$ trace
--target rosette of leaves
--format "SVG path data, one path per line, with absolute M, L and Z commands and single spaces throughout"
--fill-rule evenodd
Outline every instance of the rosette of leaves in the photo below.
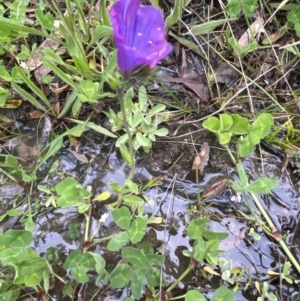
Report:
M 150 109 L 147 100 L 147 94 L 144 86 L 140 86 L 138 97 L 138 102 L 134 103 L 132 100 L 133 96 L 133 89 L 129 89 L 126 94 L 124 100 L 126 112 L 126 118 L 133 138 L 134 148 L 137 151 L 141 146 L 145 152 L 149 152 L 154 141 L 156 141 L 156 137 L 163 137 L 168 134 L 168 130 L 165 128 L 159 128 L 159 125 L 169 119 L 169 112 L 165 110 L 166 106 L 162 104 L 153 105 Z M 123 117 L 121 111 L 117 115 L 112 109 L 106 114 L 113 126 L 111 130 L 116 131 L 123 129 Z M 121 144 L 125 144 L 128 140 L 128 134 L 126 133 L 117 139 L 116 144 L 117 148 Z

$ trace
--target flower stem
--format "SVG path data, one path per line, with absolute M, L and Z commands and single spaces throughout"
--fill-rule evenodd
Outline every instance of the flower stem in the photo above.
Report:
M 131 133 L 127 119 L 124 96 L 124 88 L 122 84 L 121 84 L 117 91 L 121 109 L 122 115 L 123 124 L 126 132 L 128 136 L 129 151 L 130 155 L 131 169 L 126 181 L 123 187 L 123 190 L 126 186 L 126 183 L 130 182 L 132 179 L 134 175 L 135 170 L 135 166 L 134 151 L 132 134 Z M 117 204 L 117 208 L 119 206 L 122 200 L 123 193 L 121 192 L 119 196 Z

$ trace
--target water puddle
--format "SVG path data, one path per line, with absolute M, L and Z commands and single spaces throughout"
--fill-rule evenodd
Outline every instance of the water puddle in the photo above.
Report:
M 189 265 L 189 259 L 183 256 L 182 251 L 192 247 L 186 232 L 187 227 L 192 219 L 205 216 L 210 217 L 209 230 L 230 234 L 218 247 L 226 252 L 221 255 L 238 270 L 245 270 L 239 281 L 244 289 L 236 291 L 236 301 L 256 300 L 257 294 L 252 282 L 248 283 L 249 279 L 260 282 L 268 280 L 270 290 L 285 300 L 292 300 L 298 291 L 296 287 L 280 281 L 279 277 L 269 276 L 268 271 L 280 271 L 286 259 L 278 244 L 265 234 L 255 221 L 250 222 L 245 218 L 250 214 L 244 199 L 232 191 L 228 185 L 201 201 L 197 201 L 199 193 L 202 194 L 217 179 L 237 180 L 237 174 L 225 152 L 219 148 L 216 139 L 205 132 L 200 131 L 181 139 L 159 142 L 155 144 L 150 154 L 138 153 L 138 165 L 134 178 L 137 183 L 145 183 L 157 177 L 159 185 L 147 189 L 144 193 L 148 200 L 145 204 L 145 213 L 161 218 L 161 223 L 149 225 L 143 242 L 151 242 L 156 250 L 166 256 L 163 272 L 166 285 L 172 284 Z M 58 163 L 57 168 L 53 174 L 40 183 L 44 185 L 57 183 L 66 176 L 74 177 L 84 187 L 90 186 L 94 196 L 110 189 L 107 183 L 116 182 L 123 185 L 129 170 L 112 142 L 90 131 L 80 139 L 75 153 L 71 146 L 67 145 L 55 156 Z M 263 175 L 276 177 L 278 185 L 270 195 L 259 197 L 261 203 L 270 215 L 276 227 L 284 237 L 296 257 L 300 261 L 299 240 L 299 182 L 291 167 L 281 173 L 281 159 L 267 152 L 261 155 L 256 154 L 244 161 L 244 166 L 251 180 Z M 56 247 L 62 264 L 71 250 L 80 248 L 84 231 L 84 218 L 76 209 L 46 208 L 35 218 L 36 228 L 32 246 L 42 257 L 50 247 Z M 179 285 L 173 292 L 173 296 L 195 287 L 201 291 L 210 299 L 212 292 L 222 284 L 219 276 L 209 273 L 203 269 L 204 265 L 200 263 Z M 95 239 L 111 235 L 119 232 L 110 215 L 98 230 L 98 219 L 106 212 L 110 212 L 108 205 L 95 204 L 91 220 L 91 233 L 95 232 Z M 84 286 L 83 300 L 123 300 L 127 293 L 126 289 L 100 288 L 91 283 Z M 34 155 L 44 147 L 49 137 L 49 131 L 52 127 L 50 122 L 45 118 L 39 139 L 34 138 L 37 132 L 30 131 L 31 139 L 40 143 L 26 143 L 26 151 L 17 155 L 25 160 L 34 160 Z M 199 178 L 199 186 L 191 168 L 196 151 L 194 147 L 200 149 L 200 141 L 206 141 L 211 147 L 210 161 Z M 18 184 L 4 184 L 0 188 L 3 210 L 7 210 L 6 204 L 18 194 L 26 200 L 26 190 Z M 106 261 L 108 269 L 113 269 L 122 256 L 117 252 L 107 252 L 105 241 L 97 245 L 94 251 L 102 255 Z M 62 297 L 62 289 L 58 283 L 49 291 L 54 300 L 68 300 Z M 80 239 L 71 239 L 68 234 L 68 226 L 72 224 L 76 224 Z M 0 226 L 5 230 L 15 225 L 9 219 L 5 219 Z M 57 273 L 62 277 L 70 277 L 63 274 L 63 270 L 56 266 Z M 30 134 L 24 133 L 19 139 L 20 144 Z M 179 136 L 188 133 L 190 129 L 182 128 Z M 257 211 L 254 203 L 249 199 L 253 209 Z M 7 179 L 6 175 L 1 173 L 2 179 Z M 254 239 L 254 232 L 259 239 Z M 6 153 L 3 146 L 2 153 Z

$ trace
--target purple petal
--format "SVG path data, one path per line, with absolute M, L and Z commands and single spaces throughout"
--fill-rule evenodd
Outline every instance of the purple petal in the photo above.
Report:
M 128 44 L 126 37 L 130 37 L 132 32 L 134 31 L 135 19 L 137 13 L 140 6 L 140 0 L 118 0 L 113 6 L 110 12 L 110 17 L 114 31 L 115 38 L 127 43 Z
M 118 52 L 118 65 L 120 70 L 123 74 L 127 74 L 134 69 L 142 65 L 146 65 L 153 67 L 162 59 L 168 55 L 172 48 L 170 44 L 167 43 L 165 36 L 166 34 L 164 21 L 162 13 L 159 9 L 151 6 L 140 6 L 140 0 L 119 0 L 114 4 L 110 13 L 110 17 L 114 33 L 114 36 Z
M 135 69 L 136 67 L 144 65 L 144 64 L 149 65 L 148 61 L 144 56 L 140 56 L 138 52 L 132 48 L 129 47 L 123 44 L 118 48 L 118 64 L 119 68 L 122 73 L 126 74 Z

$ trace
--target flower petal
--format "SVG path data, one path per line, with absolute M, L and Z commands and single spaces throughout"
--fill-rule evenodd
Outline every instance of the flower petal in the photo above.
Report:
M 128 74 L 135 69 L 143 65 L 146 65 L 152 68 L 162 59 L 168 55 L 172 48 L 170 44 L 166 42 L 166 34 L 164 21 L 162 12 L 157 8 L 150 6 L 144 6 L 140 5 L 140 0 L 119 0 L 114 4 L 110 13 L 110 18 L 113 26 L 114 36 L 118 52 L 118 65 L 121 73 L 129 75 Z
M 149 60 L 143 56 L 139 55 L 139 53 L 134 49 L 123 44 L 118 48 L 118 56 L 117 54 L 118 65 L 120 70 L 124 75 L 129 73 L 135 69 L 136 67 L 144 65 L 144 64 L 149 65 Z
M 131 36 L 135 26 L 135 20 L 137 12 L 140 6 L 140 0 L 118 0 L 113 6 L 110 12 L 110 17 L 112 25 L 114 32 L 115 38 L 124 41 L 128 45 L 127 38 Z

